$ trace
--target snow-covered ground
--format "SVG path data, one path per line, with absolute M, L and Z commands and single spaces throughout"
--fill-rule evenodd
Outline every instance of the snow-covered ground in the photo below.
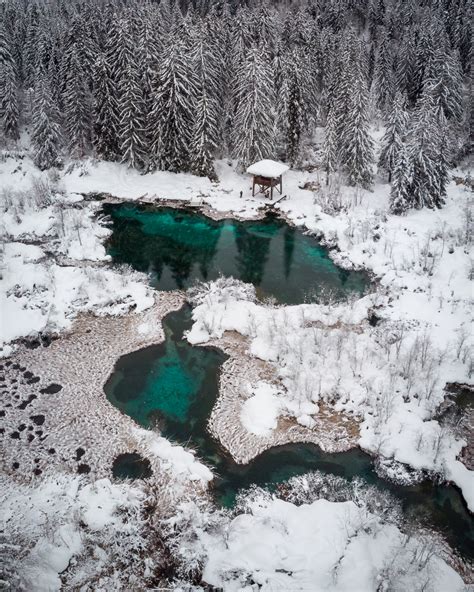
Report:
M 223 533 L 201 536 L 208 557 L 203 574 L 204 580 L 229 592 L 251 591 L 253 581 L 262 592 L 279 591 L 317 591 L 346 592 L 378 590 L 391 590 L 401 592 L 411 589 L 416 590 L 429 589 L 434 592 L 461 591 L 464 587 L 461 577 L 419 539 L 410 539 L 393 524 L 385 524 L 376 516 L 351 501 L 333 503 L 322 499 L 300 506 L 278 499 L 258 499 L 250 503 L 246 513 L 236 516 Z
M 331 254 L 340 265 L 365 267 L 377 277 L 378 290 L 358 301 L 342 304 L 271 307 L 254 302 L 251 297 L 230 295 L 220 285 L 212 286 L 194 312 L 195 325 L 187 338 L 194 343 L 206 343 L 228 330 L 239 331 L 249 342 L 249 354 L 275 367 L 275 382 L 249 384 L 238 420 L 251 435 L 268 439 L 281 416 L 290 417 L 310 429 L 321 407 L 328 405 L 361 421 L 359 445 L 375 454 L 444 476 L 459 485 L 470 508 L 474 509 L 474 475 L 457 458 L 465 442 L 454 430 L 440 425 L 435 416 L 446 382 L 470 382 L 472 369 L 471 346 L 472 268 L 470 194 L 464 185 L 449 184 L 447 204 L 441 211 L 413 211 L 403 218 L 388 214 L 388 185 L 378 183 L 372 193 L 348 188 L 326 190 L 317 173 L 290 171 L 284 176 L 285 199 L 275 206 L 291 221 L 323 236 L 327 243 L 338 248 Z M 53 175 L 37 171 L 26 154 L 4 156 L 0 162 L 0 201 L 3 242 L 0 333 L 4 357 L 16 352 L 15 339 L 68 329 L 79 312 L 113 315 L 144 311 L 155 302 L 143 274 L 109 268 L 103 244 L 108 232 L 94 217 L 101 203 L 84 200 L 81 194 L 102 192 L 126 199 L 175 199 L 196 204 L 203 202 L 223 214 L 255 218 L 265 200 L 251 197 L 249 177 L 238 174 L 231 162 L 217 162 L 218 183 L 189 175 L 163 172 L 143 175 L 117 164 L 86 161 L 74 164 Z M 205 534 L 201 542 L 205 549 L 205 580 L 229 590 L 252 590 L 250 582 L 261 581 L 267 589 L 301 589 L 312 577 L 331 590 L 349 590 L 349 575 L 359 578 L 361 589 L 377 590 L 375 574 L 386 569 L 395 545 L 402 564 L 416 551 L 396 526 L 379 525 L 377 517 L 367 515 L 371 534 L 358 527 L 359 513 L 351 502 L 331 503 L 320 500 L 298 508 L 280 500 L 265 500 L 229 522 L 226 534 Z M 48 481 L 39 486 L 58 490 L 31 496 L 32 515 L 41 515 L 45 500 L 62 495 L 69 499 L 61 511 L 54 509 L 56 526 L 24 546 L 19 578 L 25 591 L 34 580 L 36 590 L 55 590 L 72 575 L 57 576 L 85 552 L 104 567 L 110 559 L 106 551 L 85 545 L 69 517 L 78 511 L 91 530 L 80 492 L 90 486 L 84 477 L 62 482 L 59 476 L 54 486 Z M 25 528 L 36 522 L 14 508 L 22 507 L 22 486 L 9 477 L 2 503 L 2 517 L 15 524 L 15 539 L 21 547 Z M 429 558 L 433 590 L 460 590 L 460 579 L 440 558 Z M 106 497 L 119 500 L 140 499 L 129 486 L 100 482 Z M 159 448 L 171 466 L 195 462 L 161 441 Z M 422 569 L 419 576 L 411 572 L 397 584 L 400 590 L 424 584 Z M 252 554 L 254 542 L 266 537 L 274 541 L 263 554 Z M 196 478 L 206 480 L 211 476 L 196 462 Z M 104 528 L 115 529 L 110 506 Z M 380 320 L 374 328 L 367 320 L 374 311 Z M 299 587 L 288 588 L 289 573 Z M 107 575 L 104 590 L 113 585 Z M 69 590 L 82 584 L 71 580 Z M 343 547 L 345 560 L 337 563 Z

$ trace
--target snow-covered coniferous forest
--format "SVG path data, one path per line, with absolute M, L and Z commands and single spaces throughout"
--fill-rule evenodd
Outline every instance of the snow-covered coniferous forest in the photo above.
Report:
M 146 590 L 260 592 L 466 592 L 473 585 L 474 495 L 472 312 L 474 265 L 472 239 L 474 109 L 472 27 L 472 3 L 468 0 L 296 0 L 292 2 L 196 0 L 2 0 L 0 14 L 0 589 L 29 592 Z M 253 194 L 248 167 L 263 159 L 287 165 L 281 192 Z

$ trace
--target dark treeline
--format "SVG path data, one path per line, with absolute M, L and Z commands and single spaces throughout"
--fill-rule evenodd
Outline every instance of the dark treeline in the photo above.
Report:
M 298 165 L 303 140 L 312 136 L 317 125 L 326 127 L 321 164 L 328 175 L 341 172 L 349 184 L 370 188 L 375 161 L 374 148 L 368 125 L 375 120 L 387 124 L 378 165 L 392 184 L 392 210 L 398 214 L 411 207 L 442 206 L 450 167 L 472 149 L 473 97 L 471 82 L 471 0 L 313 0 L 291 3 L 273 3 L 257 0 L 242 4 L 197 0 L 194 4 L 144 1 L 4 0 L 0 7 L 0 114 L 4 143 L 15 143 L 22 123 L 30 126 L 34 161 L 40 169 L 58 166 L 64 153 L 76 157 L 92 154 L 99 158 L 123 162 L 140 170 L 190 171 L 199 175 L 214 177 L 213 160 L 217 157 L 235 156 L 243 166 L 263 157 L 278 157 Z

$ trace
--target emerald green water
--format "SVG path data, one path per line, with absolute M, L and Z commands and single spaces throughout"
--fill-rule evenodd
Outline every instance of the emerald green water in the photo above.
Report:
M 217 501 L 226 506 L 231 506 L 239 490 L 255 484 L 272 488 L 292 477 L 315 469 L 350 479 L 360 477 L 368 483 L 389 491 L 399 499 L 407 515 L 441 532 L 455 549 L 466 558 L 471 558 L 474 541 L 474 529 L 472 520 L 458 491 L 450 486 L 438 486 L 429 481 L 410 487 L 396 485 L 379 478 L 374 469 L 371 457 L 358 449 L 336 454 L 323 453 L 316 445 L 297 444 L 275 447 L 263 453 L 247 465 L 237 465 L 210 435 L 205 427 L 218 393 L 219 368 L 227 356 L 215 348 L 191 346 L 183 337 L 183 333 L 192 327 L 191 308 L 186 306 L 166 316 L 163 323 L 166 338 L 163 343 L 130 353 L 119 359 L 111 376 L 105 386 L 106 395 L 112 403 L 143 426 L 150 428 L 157 424 L 164 436 L 196 450 L 199 457 L 215 471 L 214 489 Z M 128 474 L 125 467 L 118 466 L 115 474 L 122 477 Z
M 441 532 L 455 549 L 466 558 L 471 558 L 474 539 L 473 522 L 458 491 L 450 486 L 437 486 L 430 482 L 410 487 L 398 486 L 378 478 L 369 456 L 357 449 L 345 453 L 329 454 L 312 445 L 290 445 L 272 448 L 247 465 L 237 465 L 209 434 L 206 425 L 217 396 L 220 367 L 227 357 L 221 351 L 207 347 L 192 347 L 182 336 L 192 325 L 190 306 L 185 306 L 179 311 L 169 314 L 163 321 L 166 338 L 164 342 L 126 355 L 119 359 L 105 387 L 106 396 L 117 407 L 148 429 L 158 426 L 164 436 L 196 450 L 198 456 L 215 471 L 214 489 L 217 502 L 231 507 L 239 490 L 254 484 L 273 488 L 293 476 L 316 470 L 352 479 L 356 476 L 391 493 L 399 499 L 406 514 Z M 114 261 L 131 264 L 135 269 L 150 272 L 151 281 L 157 288 L 168 290 L 186 287 L 196 279 L 213 279 L 220 274 L 233 275 L 256 285 L 260 297 L 271 296 L 281 302 L 296 303 L 310 297 L 314 299 L 328 286 L 339 299 L 354 291 L 360 294 L 367 286 L 367 275 L 337 269 L 317 242 L 273 218 L 257 223 L 242 223 L 231 221 L 214 222 L 202 216 L 168 209 L 156 211 L 126 205 L 105 207 L 112 220 L 113 234 L 107 246 Z M 117 477 L 136 476 L 126 463 L 117 462 L 113 472 Z M 210 233 L 210 245 L 206 241 L 206 232 Z
M 308 300 L 313 301 L 325 291 L 340 299 L 353 293 L 360 294 L 369 287 L 369 278 L 365 272 L 344 270 L 336 266 L 328 256 L 328 252 L 318 241 L 274 216 L 259 221 L 241 222 L 231 219 L 215 221 L 197 213 L 168 208 L 153 208 L 131 204 L 110 205 L 106 204 L 103 211 L 110 216 L 113 233 L 107 245 L 109 253 L 117 263 L 128 263 L 136 270 L 149 273 L 151 284 L 161 290 L 185 289 L 198 280 L 212 280 L 222 276 L 231 276 L 254 285 L 260 298 L 272 297 L 284 304 L 297 304 Z

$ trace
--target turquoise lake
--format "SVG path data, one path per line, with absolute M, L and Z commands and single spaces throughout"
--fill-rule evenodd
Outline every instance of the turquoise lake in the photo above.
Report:
M 128 263 L 135 269 L 149 274 L 151 284 L 159 290 L 185 289 L 198 280 L 206 281 L 216 279 L 220 276 L 231 276 L 254 285 L 260 298 L 273 298 L 280 303 L 297 304 L 331 295 L 335 298 L 342 299 L 354 293 L 360 295 L 371 286 L 368 275 L 361 271 L 348 271 L 334 265 L 326 249 L 315 239 L 294 228 L 273 215 L 258 221 L 244 222 L 228 219 L 216 221 L 202 215 L 184 210 L 167 208 L 155 208 L 125 204 L 126 205 L 104 205 L 104 212 L 110 216 L 113 233 L 107 244 L 108 252 L 117 263 Z

